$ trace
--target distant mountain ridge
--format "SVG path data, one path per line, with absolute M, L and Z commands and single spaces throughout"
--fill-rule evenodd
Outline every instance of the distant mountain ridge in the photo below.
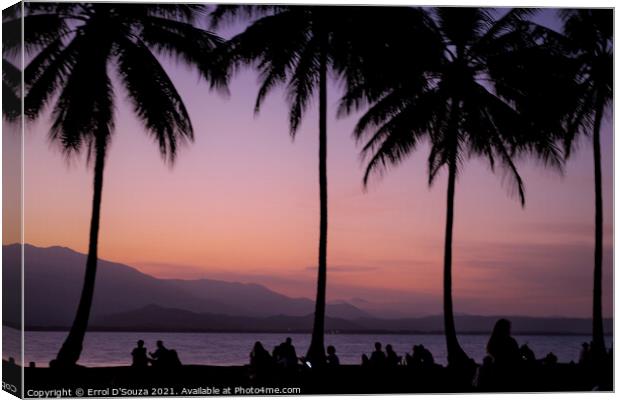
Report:
M 205 313 L 194 313 L 189 311 L 150 305 L 136 310 L 94 318 L 91 322 L 91 330 L 108 331 L 189 332 L 251 332 L 256 333 L 279 332 L 284 333 L 288 332 L 307 333 L 311 332 L 313 323 L 313 315 L 297 316 L 277 315 L 266 317 L 250 317 Z M 408 333 L 421 334 L 430 333 L 443 334 L 443 316 L 426 317 L 399 319 L 381 319 L 369 317 L 350 320 L 339 318 L 326 317 L 325 326 L 326 331 L 337 333 Z M 552 335 L 590 335 L 591 321 L 586 319 L 572 318 L 541 318 L 512 316 L 513 334 Z M 459 333 L 464 334 L 489 334 L 499 316 L 474 316 L 460 315 L 455 317 Z M 611 320 L 605 320 L 605 331 L 610 333 L 612 328 Z
M 258 284 L 247 284 L 205 279 L 191 280 L 157 279 L 126 265 L 100 260 L 90 326 L 92 330 L 230 332 L 309 332 L 312 326 L 313 300 L 287 297 Z M 72 322 L 82 285 L 85 255 L 63 247 L 41 248 L 25 245 L 25 288 L 28 294 L 25 299 L 25 323 L 27 329 L 66 329 Z M 410 318 L 377 318 L 368 312 L 345 302 L 327 304 L 326 330 L 342 332 L 392 332 L 443 333 L 443 316 L 433 316 Z M 543 318 L 520 316 L 510 316 L 514 333 L 549 334 L 590 334 L 591 320 L 583 318 Z M 458 333 L 473 333 L 490 332 L 498 316 L 456 315 Z M 20 269 L 19 260 L 21 250 L 18 245 L 3 246 L 3 284 L 19 282 Z M 3 323 L 16 326 L 19 320 L 19 296 L 15 296 L 16 291 L 5 286 L 4 291 Z M 611 333 L 613 328 L 612 319 L 604 319 L 605 333 Z
M 196 313 L 226 314 L 231 316 L 262 317 L 277 315 L 304 316 L 314 312 L 314 301 L 304 298 L 293 298 L 274 292 L 261 285 L 227 282 L 207 279 L 193 280 L 181 280 L 159 279 L 140 272 L 128 265 L 99 260 L 95 293 L 93 301 L 92 318 L 131 311 L 150 305 L 185 310 Z M 25 326 L 69 326 L 73 319 L 82 286 L 86 255 L 61 247 L 41 248 L 26 244 L 25 249 Z M 3 282 L 19 282 L 21 249 L 19 245 L 3 246 Z M 368 313 L 344 302 L 327 304 L 327 316 L 346 318 L 371 317 Z M 8 301 L 4 310 L 19 309 L 19 299 L 8 296 L 12 292 L 9 287 L 4 298 Z M 16 322 L 17 314 L 13 315 L 9 312 L 3 314 L 5 320 Z

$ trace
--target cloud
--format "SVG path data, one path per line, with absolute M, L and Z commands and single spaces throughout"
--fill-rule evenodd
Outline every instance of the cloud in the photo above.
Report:
M 508 309 L 533 315 L 569 315 L 590 316 L 591 310 L 593 275 L 593 246 L 580 243 L 560 244 L 525 243 L 521 244 L 477 243 L 460 249 L 461 255 L 456 257 L 454 270 L 456 291 L 466 298 L 468 306 L 477 310 L 486 309 Z M 605 315 L 611 315 L 613 298 L 613 248 L 607 245 L 604 249 L 603 272 L 603 298 Z
M 335 273 L 346 272 L 372 272 L 381 269 L 377 266 L 373 266 L 351 265 L 329 265 L 328 269 L 330 273 L 335 272 Z M 315 266 L 309 266 L 303 269 L 306 271 L 310 271 L 315 272 L 318 268 Z

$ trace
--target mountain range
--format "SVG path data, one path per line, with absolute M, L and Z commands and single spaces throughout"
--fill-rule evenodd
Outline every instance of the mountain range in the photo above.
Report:
M 143 273 L 127 265 L 100 260 L 98 265 L 97 280 L 91 315 L 91 329 L 106 330 L 280 332 L 292 331 L 303 332 L 311 330 L 314 302 L 306 298 L 294 298 L 277 293 L 262 285 L 206 279 L 190 280 L 160 279 Z M 25 324 L 27 329 L 65 329 L 71 324 L 79 298 L 84 273 L 85 255 L 63 247 L 41 248 L 25 244 L 24 251 Z M 326 329 L 331 331 L 352 332 L 440 332 L 444 329 L 442 316 L 390 319 L 378 318 L 370 312 L 347 302 L 334 302 L 327 305 Z M 17 245 L 3 245 L 3 323 L 13 326 L 19 325 L 19 297 L 20 267 L 21 247 Z M 591 325 L 590 320 L 579 318 L 554 318 L 510 317 L 515 332 L 535 333 L 589 334 Z M 455 318 L 459 332 L 489 332 L 498 317 L 460 315 Z M 611 332 L 612 320 L 605 319 L 605 331 Z

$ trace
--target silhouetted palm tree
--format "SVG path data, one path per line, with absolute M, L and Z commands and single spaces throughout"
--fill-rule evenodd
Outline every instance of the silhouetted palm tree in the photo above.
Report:
M 61 146 L 67 156 L 86 151 L 89 161 L 94 160 L 94 188 L 88 253 L 84 283 L 77 312 L 68 336 L 53 363 L 57 366 L 73 366 L 79 358 L 89 318 L 95 283 L 99 227 L 105 157 L 114 127 L 114 95 L 112 82 L 109 75 L 110 67 L 115 68 L 132 104 L 136 115 L 156 142 L 165 161 L 172 163 L 176 157 L 178 144 L 193 140 L 193 128 L 183 101 L 155 54 L 169 55 L 187 64 L 196 66 L 213 87 L 225 84 L 225 76 L 212 67 L 220 64 L 209 58 L 209 54 L 222 41 L 217 36 L 193 24 L 205 12 L 202 5 L 134 5 L 86 3 L 74 4 L 34 4 L 25 17 L 25 25 L 31 28 L 31 33 L 40 35 L 31 49 L 37 51 L 25 71 L 26 90 L 25 112 L 28 118 L 37 118 L 49 103 L 53 103 L 50 139 Z
M 373 35 L 377 36 L 381 29 L 371 30 L 372 26 L 389 30 L 398 25 L 398 8 L 381 9 L 372 7 L 276 6 L 219 6 L 212 15 L 215 26 L 223 20 L 247 19 L 253 21 L 249 27 L 229 41 L 229 50 L 233 68 L 242 65 L 255 65 L 259 72 L 261 83 L 255 106 L 255 113 L 259 111 L 264 98 L 271 90 L 280 85 L 285 85 L 290 108 L 289 112 L 290 134 L 294 139 L 310 101 L 318 93 L 319 107 L 319 160 L 320 222 L 317 291 L 312 338 L 307 356 L 316 366 L 325 362 L 324 330 L 327 268 L 328 199 L 327 186 L 327 92 L 328 74 L 331 70 L 339 79 L 348 73 L 351 52 L 354 48 L 360 50 L 365 46 L 362 38 L 369 38 Z
M 598 361 L 605 352 L 602 311 L 602 269 L 603 247 L 603 210 L 600 137 L 602 120 L 613 99 L 613 9 L 568 9 L 560 11 L 560 15 L 564 22 L 564 34 L 568 40 L 569 51 L 578 65 L 577 79 L 581 89 L 580 96 L 581 101 L 573 112 L 571 119 L 575 129 L 571 129 L 566 139 L 567 156 L 569 155 L 576 133 L 581 132 L 592 136 L 594 163 L 595 197 L 595 248 L 594 261 L 592 353 Z
M 518 109 L 526 105 L 520 101 L 516 104 L 512 99 L 516 98 L 522 85 L 529 87 L 530 83 L 524 80 L 526 68 L 514 68 L 523 65 L 525 51 L 535 49 L 536 45 L 525 17 L 531 12 L 525 9 L 512 10 L 499 17 L 495 10 L 472 8 L 436 8 L 425 20 L 428 35 L 424 36 L 427 48 L 441 50 L 419 55 L 413 64 L 394 69 L 391 62 L 385 62 L 381 70 L 367 71 L 366 78 L 349 87 L 341 103 L 340 112 L 345 114 L 361 107 L 364 99 L 372 104 L 357 123 L 354 133 L 359 140 L 366 140 L 362 153 L 369 160 L 363 182 L 366 186 L 371 173 L 382 173 L 391 166 L 399 163 L 415 150 L 423 139 L 428 139 L 431 149 L 428 161 L 430 186 L 443 166 L 448 172 L 444 258 L 444 322 L 449 364 L 458 366 L 470 364 L 469 358 L 459 344 L 455 330 L 452 296 L 452 254 L 455 187 L 460 165 L 469 157 L 484 157 L 493 171 L 498 166 L 503 168 L 513 190 L 523 206 L 525 201 L 524 183 L 514 162 L 517 155 L 536 154 L 546 164 L 561 168 L 562 162 L 561 152 L 556 143 L 557 137 L 562 134 L 559 123 L 549 123 L 542 128 L 523 116 L 534 111 Z M 404 51 L 402 45 L 407 41 L 402 41 L 394 49 L 396 58 Z M 401 74 L 408 69 L 415 72 Z
M 21 116 L 21 90 L 22 72 L 20 68 L 14 64 L 20 64 L 23 49 L 21 42 L 21 33 L 22 31 L 20 13 L 21 15 L 21 5 L 15 5 L 4 10 L 2 14 L 3 20 L 3 41 L 2 45 L 3 49 L 2 68 L 2 108 L 3 118 L 7 121 L 15 121 Z

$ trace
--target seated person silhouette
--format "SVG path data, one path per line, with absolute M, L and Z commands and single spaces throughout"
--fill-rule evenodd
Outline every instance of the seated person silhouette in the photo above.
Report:
M 391 344 L 386 345 L 386 365 L 390 367 L 394 367 L 400 364 L 401 357 L 396 354 Z
M 487 345 L 487 353 L 493 358 L 494 364 L 499 367 L 513 367 L 520 362 L 521 358 L 519 347 L 515 339 L 511 337 L 511 323 L 506 319 L 499 319 L 496 323 Z
M 271 367 L 273 363 L 273 359 L 267 350 L 265 350 L 261 342 L 257 341 L 254 346 L 252 351 L 250 354 L 250 366 L 251 366 L 257 369 L 266 369 Z
M 492 385 L 495 380 L 493 376 L 493 360 L 491 356 L 488 355 L 484 357 L 482 365 L 477 368 L 473 381 L 473 386 L 480 389 L 489 389 L 489 385 Z
M 589 366 L 591 363 L 591 353 L 589 343 L 585 342 L 582 345 L 582 350 L 581 350 L 578 363 L 583 366 Z
M 373 367 L 382 367 L 385 365 L 386 361 L 386 356 L 384 352 L 382 350 L 382 346 L 380 342 L 376 342 L 375 345 L 375 351 L 373 351 L 369 360 L 369 365 Z
M 283 364 L 285 368 L 291 368 L 296 367 L 298 363 L 298 359 L 295 348 L 292 344 L 292 339 L 289 337 L 287 337 L 284 343 L 281 344 L 279 350 L 281 359 L 283 360 Z
M 135 347 L 131 353 L 132 357 L 132 367 L 140 368 L 144 368 L 148 366 L 147 350 L 144 346 L 144 340 L 138 340 L 136 349 Z
M 340 364 L 338 356 L 336 355 L 336 351 L 335 346 L 331 345 L 327 347 L 327 357 L 326 361 L 328 366 L 339 366 Z
M 548 353 L 542 361 L 542 364 L 546 366 L 552 366 L 557 365 L 558 358 L 557 357 L 554 353 L 550 352 L 551 353 Z
M 426 367 L 433 366 L 435 365 L 434 358 L 431 352 L 426 348 L 422 345 L 418 345 L 418 351 L 420 358 L 422 366 Z
M 405 356 L 405 360 L 407 367 L 411 367 L 412 368 L 421 366 L 421 356 L 418 349 L 418 345 L 414 345 L 412 349 L 412 353 L 411 354 L 407 353 Z
M 434 358 L 431 352 L 422 345 L 414 345 L 413 350 L 411 355 L 407 354 L 406 357 L 406 363 L 408 367 L 418 368 L 423 367 L 431 367 L 435 365 Z
M 151 352 L 150 355 L 152 359 L 151 363 L 155 366 L 165 366 L 165 362 L 167 361 L 168 351 L 168 349 L 164 346 L 163 341 L 159 340 L 156 343 L 156 350 L 155 352 Z
M 282 351 L 282 344 L 280 344 L 275 346 L 272 352 L 272 358 L 277 366 L 283 367 L 285 363 L 285 362 Z
M 361 364 L 363 367 L 367 367 L 371 364 L 370 363 L 368 356 L 366 354 L 362 354 L 361 359 Z
M 157 348 L 155 352 L 150 353 L 151 358 L 152 358 L 151 362 L 154 366 L 166 368 L 180 366 L 181 363 L 175 350 L 170 350 L 166 348 L 161 340 L 159 340 L 155 343 Z

